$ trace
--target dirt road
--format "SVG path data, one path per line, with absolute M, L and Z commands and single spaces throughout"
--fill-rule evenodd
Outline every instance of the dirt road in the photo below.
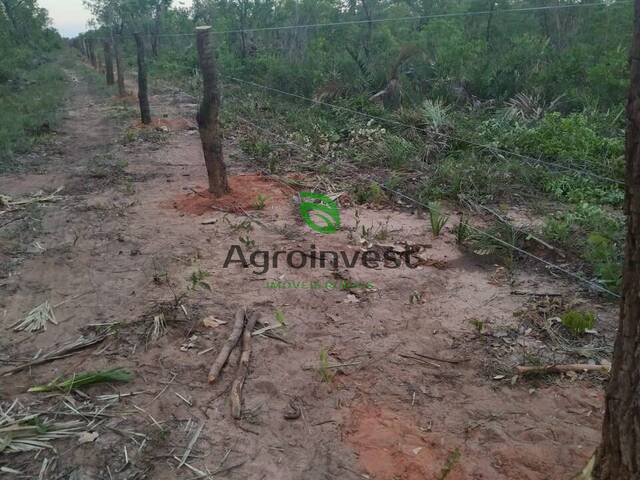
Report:
M 57 201 L 35 204 L 2 214 L 0 223 L 23 216 L 0 230 L 2 267 L 0 280 L 1 370 L 5 372 L 84 335 L 109 334 L 102 342 L 68 356 L 0 378 L 3 412 L 17 399 L 11 414 L 48 412 L 42 419 L 79 420 L 83 434 L 54 441 L 55 451 L 0 454 L 0 464 L 36 479 L 46 458 L 44 478 L 109 479 L 153 478 L 324 479 L 370 478 L 380 480 L 565 479 L 585 465 L 598 443 L 602 409 L 602 378 L 582 374 L 534 379 L 514 378 L 513 366 L 537 361 L 552 362 L 566 358 L 536 321 L 578 297 L 575 286 L 528 267 L 513 278 L 503 269 L 456 246 L 451 224 L 438 239 L 430 235 L 425 218 L 411 211 L 342 205 L 342 230 L 333 236 L 314 233 L 301 220 L 293 190 L 274 180 L 255 176 L 256 168 L 237 146 L 244 131 L 226 132 L 226 152 L 236 199 L 247 209 L 215 208 L 200 193 L 206 178 L 197 130 L 192 129 L 194 101 L 176 90 L 157 91 L 150 101 L 161 122 L 147 132 L 136 127 L 131 108 L 121 108 L 92 77 L 76 72 L 66 120 L 53 141 L 28 159 L 27 173 L 0 176 L 0 192 L 15 199 L 64 186 Z M 261 275 L 236 263 L 223 267 L 233 244 L 247 252 L 331 250 L 352 255 L 366 248 L 412 250 L 417 267 L 294 268 L 282 263 Z M 262 326 L 277 326 L 267 335 L 255 336 L 242 420 L 231 419 L 228 391 L 239 355 L 235 352 L 217 384 L 207 384 L 207 371 L 231 329 L 235 311 L 243 306 L 262 313 Z M 110 384 L 56 394 L 26 394 L 28 387 L 80 372 L 117 367 L 129 368 L 136 376 L 130 384 Z M 39 333 L 15 332 L 9 327 L 46 300 L 52 305 L 58 323 Z M 600 316 L 598 346 L 610 346 L 616 308 L 584 299 Z M 561 300 L 510 294 L 514 291 L 563 293 Z M 366 288 L 335 288 L 346 281 Z

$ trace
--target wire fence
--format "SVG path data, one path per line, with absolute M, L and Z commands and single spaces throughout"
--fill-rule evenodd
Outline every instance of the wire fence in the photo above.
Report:
M 585 177 L 619 186 L 625 184 L 621 180 L 564 164 L 550 161 L 507 149 L 498 145 L 486 144 L 434 129 L 421 128 L 392 118 L 388 118 L 313 98 L 232 75 L 223 75 L 219 77 L 243 88 L 252 88 L 309 103 L 336 111 L 346 112 L 354 116 L 414 131 L 467 145 L 490 153 L 497 157 L 501 155 L 530 165 L 546 167 L 553 171 L 560 171 L 570 174 Z M 630 0 L 620 0 L 613 3 L 608 2 L 586 3 L 521 8 L 502 10 L 488 10 L 469 12 L 455 12 L 430 15 L 308 24 L 225 30 L 208 30 L 214 35 L 312 28 L 339 27 L 350 25 L 377 24 L 388 22 L 415 21 L 430 19 L 516 13 L 591 7 L 605 7 L 630 4 Z M 523 248 L 478 227 L 468 224 L 468 229 L 476 235 L 489 239 L 497 244 L 543 265 L 550 270 L 558 272 L 596 292 L 604 293 L 618 299 L 620 295 L 605 286 L 563 266 L 552 262 Z M 347 162 L 340 165 L 353 174 L 367 179 L 396 198 L 400 198 L 419 208 L 435 213 L 433 206 L 429 205 L 378 180 L 360 171 L 358 167 Z M 330 162 L 336 161 L 309 148 L 291 140 L 269 129 L 236 114 L 236 118 L 247 125 L 272 137 L 280 139 L 284 144 Z M 155 37 L 195 37 L 196 32 L 184 33 L 160 34 Z M 262 171 L 267 175 L 272 176 L 270 172 Z

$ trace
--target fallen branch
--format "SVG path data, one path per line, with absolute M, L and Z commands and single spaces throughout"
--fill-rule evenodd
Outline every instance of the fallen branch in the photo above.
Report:
M 468 362 L 471 360 L 467 358 L 458 360 L 454 359 L 446 359 L 438 357 L 426 355 L 419 353 L 414 351 L 413 353 L 418 357 L 429 360 L 433 361 L 446 363 L 453 364 L 458 364 Z
M 227 341 L 226 341 L 212 366 L 209 373 L 208 380 L 210 384 L 215 383 L 222 369 L 226 363 L 231 352 L 238 342 L 242 334 L 246 312 L 244 308 L 237 310 L 235 317 L 235 321 L 233 329 Z
M 567 365 L 537 366 L 517 366 L 517 373 L 522 375 L 533 374 L 541 374 L 550 373 L 556 374 L 572 372 L 580 372 L 587 371 L 609 373 L 610 371 L 610 366 L 606 365 L 576 364 L 571 364 Z
M 236 377 L 232 385 L 230 394 L 231 404 L 231 411 L 233 419 L 240 419 L 242 411 L 242 390 L 248 373 L 251 354 L 251 346 L 252 332 L 255 326 L 256 322 L 260 315 L 256 312 L 252 312 L 248 317 L 246 327 L 245 325 L 242 341 L 242 352 Z

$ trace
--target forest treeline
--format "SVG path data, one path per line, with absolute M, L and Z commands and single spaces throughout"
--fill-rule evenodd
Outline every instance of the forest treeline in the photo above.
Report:
M 36 0 L 0 0 L 0 106 L 0 171 L 8 169 L 16 153 L 26 152 L 36 139 L 50 130 L 54 117 L 47 114 L 61 105 L 65 84 L 65 78 L 59 64 L 55 63 L 64 44 L 58 32 L 51 26 L 47 10 L 39 7 Z
M 605 109 L 620 106 L 625 93 L 628 65 L 627 51 L 632 25 L 631 4 L 625 1 L 608 1 L 604 6 L 583 6 L 595 2 L 572 0 L 307 0 L 298 1 L 251 0 L 227 1 L 195 0 L 191 9 L 172 8 L 170 0 L 86 0 L 95 14 L 100 28 L 86 35 L 103 36 L 118 33 L 146 32 L 153 56 L 162 56 L 166 68 L 196 67 L 196 54 L 183 39 L 166 35 L 191 33 L 196 25 L 211 25 L 216 31 L 233 33 L 217 36 L 222 70 L 231 74 L 248 74 L 297 93 L 333 96 L 353 96 L 386 92 L 390 104 L 417 104 L 427 96 L 459 102 L 477 99 L 506 100 L 521 92 L 538 92 L 549 102 L 562 95 L 565 110 L 593 106 Z M 295 25 L 312 25 L 307 28 L 277 29 Z M 321 27 L 317 24 L 350 23 L 354 24 Z

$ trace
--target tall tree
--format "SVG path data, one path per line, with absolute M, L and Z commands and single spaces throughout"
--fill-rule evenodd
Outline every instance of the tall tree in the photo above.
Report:
M 597 456 L 595 478 L 599 480 L 637 480 L 640 476 L 640 0 L 635 0 L 635 22 L 631 52 L 631 83 L 627 106 L 628 122 L 626 144 L 626 195 L 625 208 L 628 219 L 622 302 L 618 333 L 614 352 L 611 377 L 606 394 L 606 407 L 601 445 Z

